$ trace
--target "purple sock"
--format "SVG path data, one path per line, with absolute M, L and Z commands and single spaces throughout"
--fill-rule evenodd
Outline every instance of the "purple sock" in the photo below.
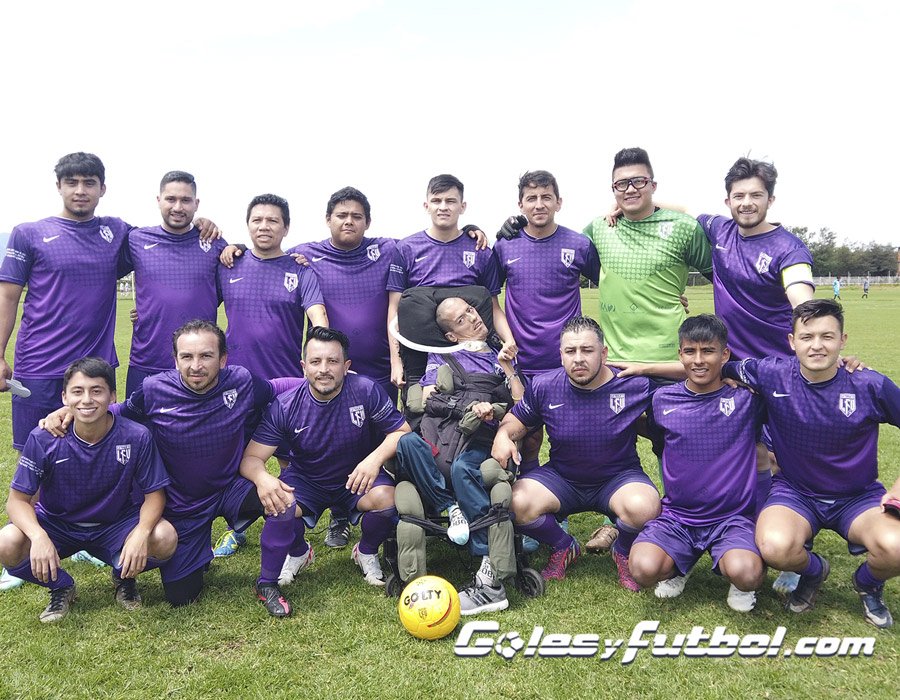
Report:
M 878 578 L 873 575 L 870 569 L 867 561 L 864 561 L 857 569 L 854 575 L 854 579 L 858 587 L 868 590 L 877 589 L 883 586 L 885 581 Z
M 308 551 L 309 547 L 305 539 L 305 533 L 306 527 L 305 522 L 302 517 L 299 518 L 295 517 L 293 525 L 294 536 L 293 543 L 289 551 L 290 556 L 298 557 L 303 555 Z
M 263 584 L 277 582 L 289 550 L 294 541 L 294 524 L 296 508 L 296 504 L 292 504 L 281 514 L 266 517 L 260 538 L 261 560 L 261 569 L 258 583 Z
M 369 511 L 363 514 L 361 521 L 361 535 L 358 549 L 361 554 L 377 554 L 379 547 L 395 528 L 399 520 L 397 509 L 393 506 L 389 508 Z
M 515 530 L 521 534 L 529 536 L 542 543 L 549 545 L 553 551 L 567 548 L 575 540 L 559 526 L 554 514 L 547 513 L 540 516 L 532 522 L 521 525 L 515 525 Z
M 772 483 L 772 475 L 771 470 L 757 471 L 757 476 L 755 496 L 755 519 L 759 519 L 758 518 L 765 505 Z
M 628 557 L 632 546 L 640 530 L 632 527 L 624 523 L 620 518 L 616 518 L 615 527 L 620 532 L 613 545 L 613 549 L 623 556 Z
M 821 558 L 816 554 L 812 552 L 809 552 L 809 559 L 807 565 L 801 570 L 797 572 L 802 576 L 817 576 L 823 571 L 823 566 Z
M 12 575 L 27 581 L 52 590 L 69 587 L 74 585 L 74 581 L 68 572 L 61 568 L 57 569 L 57 580 L 44 583 L 37 579 L 32 572 L 31 567 L 30 558 L 25 558 L 22 562 L 14 567 L 6 569 Z

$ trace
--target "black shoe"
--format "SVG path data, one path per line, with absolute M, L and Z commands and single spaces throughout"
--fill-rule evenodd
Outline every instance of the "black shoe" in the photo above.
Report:
M 129 611 L 133 611 L 139 609 L 142 605 L 142 599 L 137 589 L 135 578 L 120 578 L 113 568 L 112 573 L 112 577 L 115 588 L 115 599 L 120 606 Z
M 326 545 L 331 548 L 341 548 L 345 547 L 349 544 L 350 528 L 349 520 L 345 518 L 337 518 L 331 517 L 328 526 L 326 536 L 324 541 Z
M 822 564 L 822 568 L 818 576 L 801 575 L 799 582 L 796 588 L 789 596 L 786 604 L 786 608 L 795 613 L 800 613 L 805 612 L 813 608 L 818 592 L 830 573 L 830 566 L 827 560 L 820 557 Z
M 76 586 L 73 584 L 72 586 L 50 590 L 50 601 L 48 605 L 40 615 L 39 618 L 41 623 L 53 623 L 61 620 L 68 614 L 71 604 L 76 600 Z
M 256 593 L 259 600 L 262 601 L 266 609 L 270 615 L 281 618 L 290 616 L 292 612 L 292 607 L 289 601 L 285 598 L 278 585 L 274 583 L 256 583 Z

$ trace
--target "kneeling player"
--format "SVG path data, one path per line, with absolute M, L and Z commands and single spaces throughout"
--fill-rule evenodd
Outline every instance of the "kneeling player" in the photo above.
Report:
M 725 366 L 725 375 L 742 380 L 758 391 L 768 410 L 768 423 L 781 470 L 773 479 L 773 485 L 757 523 L 756 542 L 767 565 L 801 574 L 800 582 L 787 601 L 787 608 L 797 613 L 812 609 L 818 592 L 831 571 L 828 561 L 811 551 L 813 539 L 820 529 L 831 529 L 847 540 L 851 554 L 869 554 L 853 575 L 851 583 L 861 598 L 865 620 L 879 628 L 889 628 L 894 621 L 883 599 L 884 581 L 900 574 L 900 520 L 886 513 L 883 505 L 889 497 L 900 498 L 900 478 L 887 493 L 878 478 L 877 447 L 880 422 L 900 427 L 900 390 L 890 379 L 872 370 L 849 372 L 839 365 L 839 354 L 845 343 L 842 307 L 832 300 L 814 299 L 798 305 L 793 312 L 793 332 L 789 337 L 797 357 L 750 360 Z
M 688 376 L 685 382 L 661 388 L 654 394 L 649 423 L 654 438 L 663 440 L 662 475 L 665 490 L 661 515 L 647 524 L 635 541 L 630 558 L 630 571 L 643 588 L 676 575 L 685 576 L 707 549 L 711 553 L 714 569 L 732 583 L 727 602 L 732 609 L 747 613 L 755 606 L 755 590 L 762 584 L 764 565 L 754 542 L 754 516 L 756 472 L 756 441 L 761 422 L 761 401 L 749 391 L 726 386 L 721 379 L 721 367 L 729 358 L 726 327 L 716 316 L 704 315 L 688 318 L 679 329 L 679 356 Z
M 11 484 L 7 506 L 11 523 L 0 531 L 0 561 L 14 575 L 50 589 L 50 603 L 40 616 L 41 622 L 55 622 L 65 617 L 76 596 L 76 585 L 70 574 L 60 567 L 60 560 L 82 549 L 112 566 L 116 600 L 129 611 L 141 605 L 134 578 L 147 568 L 171 557 L 178 541 L 174 528 L 161 517 L 165 503 L 164 487 L 170 482 L 147 428 L 107 412 L 115 397 L 115 371 L 105 360 L 91 357 L 76 361 L 64 372 L 62 400 L 74 413 L 74 429 L 60 440 L 36 427 L 28 437 Z M 132 495 L 136 488 L 143 494 L 143 503 L 136 503 Z M 31 497 L 40 490 L 38 502 L 32 506 Z
M 316 326 L 309 331 L 302 364 L 306 381 L 273 401 L 245 451 L 240 473 L 256 485 L 260 500 L 268 516 L 263 532 L 272 547 L 263 553 L 256 591 L 269 613 L 279 618 L 291 615 L 292 607 L 278 586 L 288 584 L 311 560 L 311 549 L 304 536 L 307 523 L 312 528 L 326 509 L 334 507 L 350 513 L 354 523 L 362 517 L 360 542 L 353 548 L 352 559 L 360 566 L 368 584 L 384 586 L 377 549 L 396 525 L 397 513 L 394 503 L 394 482 L 382 468 L 383 463 L 396 454 L 397 442 L 410 428 L 382 388 L 369 378 L 349 373 L 350 362 L 347 358 L 349 340 L 341 331 Z M 290 460 L 277 479 L 266 471 L 265 463 L 283 441 L 290 444 Z

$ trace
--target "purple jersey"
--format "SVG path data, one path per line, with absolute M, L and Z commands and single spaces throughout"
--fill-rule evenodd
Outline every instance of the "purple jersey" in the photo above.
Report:
M 665 511 L 682 524 L 692 526 L 706 526 L 739 514 L 753 516 L 756 480 L 756 441 L 762 417 L 762 405 L 760 399 L 746 389 L 735 389 L 725 386 L 716 391 L 704 394 L 695 394 L 682 383 L 659 388 L 654 395 L 650 423 L 651 433 L 662 433 L 664 444 L 662 459 L 662 475 L 665 493 L 662 503 Z
M 12 230 L 0 271 L 0 281 L 27 286 L 22 319 L 17 339 L 14 365 L 16 377 L 23 379 L 54 379 L 61 378 L 70 363 L 85 356 L 99 356 L 117 367 L 118 363 L 114 345 L 116 310 L 116 280 L 131 270 L 124 262 L 123 252 L 131 227 L 118 218 L 96 217 L 84 223 L 51 216 L 38 222 L 19 225 Z
M 260 259 L 249 250 L 236 260 L 232 269 L 220 266 L 218 273 L 219 285 L 228 321 L 227 336 L 229 363 L 247 367 L 254 375 L 268 379 L 301 375 L 301 358 L 305 312 L 311 306 L 324 303 L 315 273 L 308 268 L 298 265 L 291 256 L 285 255 L 276 258 Z
M 487 352 L 478 352 L 463 350 L 455 352 L 453 356 L 466 372 L 492 374 L 502 377 L 506 376 L 497 359 L 497 352 L 489 348 Z M 444 354 L 429 353 L 425 373 L 419 383 L 423 386 L 435 385 L 437 381 L 437 372 L 440 366 L 447 364 Z
M 560 368 L 539 374 L 527 388 L 524 398 L 512 408 L 512 413 L 527 427 L 545 425 L 550 444 L 550 465 L 568 481 L 589 484 L 600 483 L 627 469 L 641 469 L 636 447 L 636 421 L 650 406 L 654 386 L 648 378 L 638 376 L 618 378 L 618 370 L 612 369 L 614 377 L 604 385 L 589 391 L 572 385 L 564 370 Z
M 347 374 L 339 394 L 325 403 L 313 397 L 306 381 L 295 389 L 280 395 L 270 405 L 266 415 L 254 433 L 253 439 L 262 445 L 277 446 L 286 441 L 290 444 L 291 454 L 288 470 L 294 470 L 326 489 L 341 488 L 346 484 L 348 476 L 358 464 L 380 445 L 387 433 L 397 430 L 404 424 L 404 419 L 382 388 L 371 379 L 361 375 Z
M 227 244 L 224 240 L 204 241 L 200 239 L 199 230 L 195 228 L 185 234 L 173 234 L 158 226 L 132 230 L 125 253 L 126 259 L 135 272 L 135 291 L 138 320 L 134 323 L 130 360 L 131 365 L 148 372 L 166 371 L 174 366 L 171 337 L 174 331 L 188 321 L 198 318 L 216 323 L 219 300 L 216 282 L 218 256 Z
M 145 378 L 141 389 L 130 396 L 122 411 L 124 415 L 140 421 L 150 427 L 171 481 L 168 490 L 167 511 L 182 515 L 203 510 L 220 496 L 223 489 L 237 476 L 246 441 L 245 428 L 263 406 L 274 398 L 274 391 L 270 382 L 253 378 L 245 367 L 228 366 L 220 371 L 217 385 L 204 394 L 197 394 L 185 386 L 177 370 L 171 370 Z
M 746 237 L 741 236 L 736 221 L 720 216 L 701 215 L 698 219 L 710 243 L 712 250 L 715 312 L 725 322 L 729 335 L 729 346 L 737 358 L 776 356 L 789 357 L 793 355 L 787 337 L 792 329 L 791 317 L 792 307 L 785 294 L 785 282 L 781 275 L 786 268 L 799 264 L 812 265 L 812 257 L 806 245 L 797 237 L 780 226 L 770 232 Z
M 510 240 L 498 240 L 493 249 L 493 255 L 500 270 L 501 280 L 506 279 L 505 313 L 519 349 L 518 360 L 523 369 L 530 372 L 558 368 L 560 364 L 559 338 L 563 325 L 571 318 L 581 313 L 580 279 L 582 275 L 597 284 L 601 262 L 590 238 L 560 225 L 551 236 L 541 239 L 532 238 L 523 230 L 517 238 Z
M 768 426 L 782 475 L 801 493 L 816 498 L 844 498 L 860 493 L 878 478 L 877 447 L 880 422 L 900 427 L 900 390 L 889 378 L 872 370 L 849 372 L 839 367 L 835 378 L 812 384 L 801 375 L 797 358 L 767 358 L 762 360 L 748 359 L 741 362 L 728 362 L 723 369 L 723 376 L 741 380 L 757 390 L 765 403 L 768 415 Z
M 22 452 L 11 486 L 15 490 L 31 496 L 40 489 L 39 501 L 45 512 L 66 522 L 76 524 L 109 524 L 118 521 L 135 509 L 133 495 L 135 488 L 145 494 L 167 487 L 169 480 L 150 433 L 145 427 L 122 417 L 115 417 L 113 426 L 100 442 L 92 445 L 80 439 L 72 428 L 63 438 L 56 438 L 38 427 L 32 431 Z
M 329 239 L 321 242 L 301 244 L 287 252 L 301 253 L 310 261 L 310 267 L 316 275 L 323 296 L 330 327 L 340 330 L 346 334 L 350 341 L 349 355 L 355 372 L 368 376 L 383 384 L 390 382 L 390 352 L 387 337 L 388 296 L 386 289 L 389 269 L 396 247 L 396 240 L 387 238 L 363 238 L 360 246 L 351 251 L 336 249 Z
M 393 258 L 386 287 L 388 291 L 401 292 L 409 288 L 422 286 L 433 287 L 454 287 L 470 285 L 484 286 L 492 296 L 499 295 L 501 288 L 498 269 L 490 249 L 476 250 L 476 242 L 464 233 L 448 243 L 433 239 L 423 230 L 398 242 Z

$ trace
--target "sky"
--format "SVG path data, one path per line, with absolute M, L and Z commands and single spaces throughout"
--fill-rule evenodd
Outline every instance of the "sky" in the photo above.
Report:
M 273 192 L 289 199 L 293 221 L 285 246 L 328 237 L 324 216 L 328 195 L 347 184 L 360 188 L 373 203 L 370 235 L 403 237 L 429 225 L 423 206 L 428 178 L 447 171 L 463 180 L 468 208 L 462 218 L 492 234 L 517 208 L 517 178 L 527 170 L 549 169 L 560 182 L 563 205 L 556 221 L 578 230 L 611 207 L 611 159 L 624 146 L 648 149 L 658 183 L 657 201 L 679 205 L 691 213 L 727 213 L 723 178 L 731 164 L 742 155 L 773 161 L 780 172 L 770 222 L 836 230 L 839 240 L 900 245 L 900 231 L 875 208 L 900 156 L 896 105 L 900 3 L 876 0 L 863 3 L 822 1 L 732 3 L 702 0 L 470 1 L 354 0 L 322 2 L 134 1 L 51 2 L 5 6 L 0 36 L 3 105 L 0 129 L 0 231 L 61 211 L 52 168 L 61 155 L 81 150 L 99 154 L 107 168 L 107 192 L 97 211 L 141 226 L 161 223 L 156 201 L 159 179 L 167 170 L 186 170 L 197 176 L 200 213 L 216 222 L 231 242 L 246 242 L 246 204 L 258 193 Z

